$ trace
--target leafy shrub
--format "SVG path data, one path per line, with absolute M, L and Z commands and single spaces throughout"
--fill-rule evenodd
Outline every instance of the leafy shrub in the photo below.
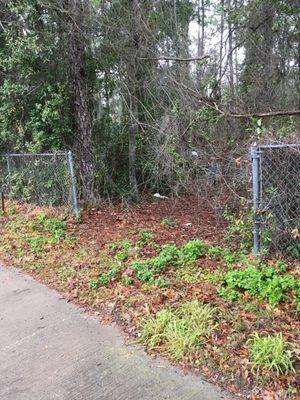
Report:
M 141 262 L 135 261 L 130 264 L 131 268 L 135 270 L 136 271 L 136 275 L 139 280 L 143 282 L 147 282 L 154 283 L 154 279 L 155 271 L 150 267 L 149 266 L 147 262 Z
M 290 343 L 285 340 L 280 332 L 274 336 L 261 337 L 255 332 L 248 342 L 250 353 L 250 361 L 253 367 L 258 373 L 260 370 L 273 371 L 277 375 L 283 375 L 289 373 L 290 371 L 294 371 L 292 359 L 293 361 L 294 352 Z
M 215 259 L 221 259 L 222 255 L 223 248 L 220 246 L 210 246 L 207 251 L 207 255 L 212 258 Z
M 244 252 L 240 250 L 238 251 L 233 251 L 229 248 L 228 247 L 214 246 L 210 246 L 207 251 L 207 255 L 212 258 L 216 260 L 222 260 L 224 261 L 228 264 L 232 264 L 236 262 L 243 257 Z
M 199 240 L 193 240 L 184 245 L 182 250 L 175 245 L 166 245 L 162 247 L 160 252 L 155 257 L 144 260 L 142 259 L 133 261 L 129 264 L 130 268 L 134 270 L 136 278 L 142 282 L 152 285 L 156 285 L 159 287 L 166 287 L 170 285 L 170 281 L 160 275 L 170 266 L 180 266 L 186 263 L 194 262 L 197 258 L 202 257 L 205 253 L 206 248 L 203 242 Z M 123 244 L 121 242 L 113 244 L 113 250 L 122 249 L 116 254 L 115 259 L 122 265 L 129 258 L 131 254 L 130 250 L 122 250 L 127 249 L 130 243 L 125 241 Z M 91 282 L 92 287 L 94 288 L 104 284 L 107 285 L 113 280 L 117 278 L 116 274 L 112 275 L 111 270 L 105 274 L 102 274 L 101 277 L 96 280 Z
M 293 291 L 297 292 L 299 289 L 299 284 L 292 275 L 280 275 L 285 269 L 284 265 L 277 269 L 271 266 L 264 266 L 260 269 L 254 265 L 250 265 L 245 268 L 240 270 L 232 270 L 227 272 L 224 277 L 223 281 L 226 287 L 221 289 L 219 293 L 222 295 L 233 299 L 237 297 L 240 291 L 250 295 L 257 295 L 263 299 L 268 301 L 272 307 L 274 307 L 287 298 L 287 293 Z
M 140 340 L 152 349 L 159 347 L 177 361 L 181 360 L 186 355 L 192 354 L 198 350 L 212 332 L 216 325 L 214 319 L 216 309 L 197 300 L 182 304 L 177 310 L 173 312 L 167 309 L 164 309 L 158 312 L 155 317 L 148 319 L 142 326 L 142 331 Z
M 163 247 L 161 251 L 157 256 L 152 259 L 148 260 L 149 264 L 153 266 L 154 270 L 158 272 L 159 271 L 165 270 L 170 264 L 176 265 L 178 264 L 181 254 L 180 249 L 174 245 L 167 245 Z
M 198 259 L 199 258 L 204 256 L 206 252 L 206 247 L 203 241 L 199 240 L 191 240 L 183 246 L 182 250 L 183 258 L 184 261 L 194 261 Z
M 61 219 L 55 218 L 49 218 L 44 221 L 44 225 L 45 229 L 52 233 L 53 237 L 58 240 L 64 237 L 65 237 L 66 231 L 66 222 L 59 220 Z

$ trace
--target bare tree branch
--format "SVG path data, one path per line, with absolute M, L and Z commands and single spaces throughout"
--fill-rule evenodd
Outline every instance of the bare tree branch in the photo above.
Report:
M 170 61 L 183 62 L 187 62 L 200 61 L 204 59 L 210 58 L 210 56 L 208 55 L 203 55 L 205 56 L 197 57 L 187 58 L 171 57 L 165 56 L 149 58 L 139 58 L 140 60 L 144 60 L 161 61 Z
M 268 112 L 264 112 L 258 113 L 260 112 L 241 114 L 227 113 L 221 112 L 223 113 L 227 116 L 237 118 L 243 118 L 262 117 L 268 117 L 283 116 L 294 115 L 298 115 L 300 114 L 300 110 L 280 110 L 278 111 Z

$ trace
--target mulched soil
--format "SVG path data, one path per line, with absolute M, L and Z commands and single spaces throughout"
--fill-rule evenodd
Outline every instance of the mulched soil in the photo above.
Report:
M 101 249 L 108 243 L 112 241 L 124 240 L 127 237 L 132 239 L 137 238 L 139 231 L 143 229 L 149 230 L 157 235 L 158 240 L 162 243 L 167 242 L 172 242 L 180 244 L 194 238 L 199 238 L 213 242 L 217 242 L 221 239 L 228 224 L 224 220 L 214 206 L 207 198 L 202 198 L 198 196 L 183 196 L 183 197 L 172 199 L 145 200 L 134 206 L 125 206 L 121 204 L 115 205 L 104 205 L 97 209 L 90 209 L 83 213 L 82 218 L 82 223 L 79 228 L 79 232 L 81 237 L 95 241 Z M 164 219 L 170 220 L 170 223 L 174 222 L 174 226 L 168 226 L 168 221 L 164 225 Z

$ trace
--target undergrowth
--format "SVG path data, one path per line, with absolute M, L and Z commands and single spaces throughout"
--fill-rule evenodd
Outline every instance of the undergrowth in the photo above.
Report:
M 293 372 L 293 363 L 298 353 L 294 349 L 294 335 L 288 324 L 292 326 L 295 315 L 294 305 L 299 302 L 300 288 L 295 271 L 286 263 L 265 258 L 263 262 L 249 254 L 249 224 L 242 222 L 242 215 L 235 219 L 230 217 L 232 225 L 224 242 L 212 245 L 196 238 L 180 245 L 164 244 L 162 239 L 147 229 L 143 229 L 123 240 L 111 243 L 99 251 L 89 244 L 77 242 L 63 217 L 41 213 L 30 217 L 13 212 L 5 216 L 6 232 L 0 248 L 3 254 L 13 254 L 22 266 L 30 262 L 32 270 L 58 280 L 72 293 L 78 287 L 78 295 L 86 301 L 97 305 L 107 300 L 121 308 L 121 317 L 129 321 L 140 341 L 152 350 L 162 352 L 175 361 L 182 361 L 200 365 L 209 361 L 215 367 L 222 369 L 225 364 L 228 372 L 235 368 L 230 364 L 233 357 L 237 356 L 241 367 L 245 366 L 250 374 L 250 367 L 257 376 L 265 373 L 283 375 Z M 278 335 L 266 336 L 264 329 L 269 323 L 276 324 Z M 177 228 L 169 220 L 163 222 L 171 232 Z M 189 300 L 194 297 L 205 299 L 205 303 L 199 300 Z M 284 311 L 288 311 L 288 319 L 284 320 Z M 155 316 L 145 320 L 145 315 L 149 316 L 149 312 Z M 235 352 L 231 358 L 231 349 Z
M 174 311 L 167 309 L 162 309 L 153 317 L 146 321 L 142 324 L 140 341 L 148 346 L 149 349 L 159 349 L 167 354 L 176 361 L 180 361 L 184 356 L 193 355 L 205 342 L 216 326 L 216 322 L 215 318 L 217 310 L 209 305 L 201 303 L 197 300 L 192 300 L 194 301 L 183 303 L 180 307 Z
M 295 354 L 292 345 L 288 341 L 283 338 L 282 333 L 272 336 L 260 337 L 256 331 L 248 341 L 250 352 L 250 363 L 257 374 L 264 372 L 273 371 L 277 376 L 284 375 L 290 372 L 295 372 L 293 364 Z
M 230 270 L 224 275 L 222 288 L 219 290 L 219 294 L 232 300 L 237 299 L 242 292 L 248 295 L 255 296 L 267 301 L 273 307 L 277 306 L 280 302 L 290 299 L 288 298 L 293 293 L 296 298 L 299 306 L 300 285 L 292 275 L 285 274 L 286 268 L 286 264 L 280 264 L 277 268 L 273 266 L 267 265 L 258 266 L 249 264 L 248 266 L 246 262 L 246 267 L 242 269 L 238 269 Z

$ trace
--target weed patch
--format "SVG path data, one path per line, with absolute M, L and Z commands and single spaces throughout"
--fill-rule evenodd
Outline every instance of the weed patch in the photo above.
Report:
M 250 353 L 250 362 L 253 368 L 258 373 L 262 371 L 273 371 L 277 375 L 283 375 L 292 371 L 294 372 L 293 362 L 294 352 L 290 343 L 283 338 L 282 333 L 279 333 L 274 336 L 261 337 L 255 332 L 248 342 Z
M 224 286 L 220 289 L 219 294 L 233 300 L 239 297 L 240 293 L 244 293 L 253 296 L 257 296 L 262 299 L 268 301 L 271 306 L 275 307 L 281 302 L 288 299 L 288 294 L 294 293 L 297 297 L 299 294 L 299 290 L 300 286 L 293 276 L 286 274 L 282 274 L 286 268 L 283 264 L 278 268 L 266 265 L 259 267 L 255 265 L 250 265 L 245 268 L 238 270 L 231 270 L 226 273 L 223 279 Z
M 120 269 L 119 267 L 113 267 L 106 273 L 101 274 L 97 279 L 90 280 L 88 285 L 90 289 L 96 289 L 100 286 L 107 286 L 114 280 L 116 280 L 118 273 L 119 275 Z
M 194 300 L 183 304 L 176 310 L 172 311 L 168 309 L 164 309 L 158 312 L 155 317 L 151 318 L 142 325 L 142 329 L 140 341 L 145 344 L 151 349 L 158 347 L 176 361 L 180 361 L 185 356 L 191 355 L 195 352 L 200 349 L 203 344 L 210 335 L 216 326 L 215 318 L 216 310 L 209 305 L 201 303 L 198 300 Z

